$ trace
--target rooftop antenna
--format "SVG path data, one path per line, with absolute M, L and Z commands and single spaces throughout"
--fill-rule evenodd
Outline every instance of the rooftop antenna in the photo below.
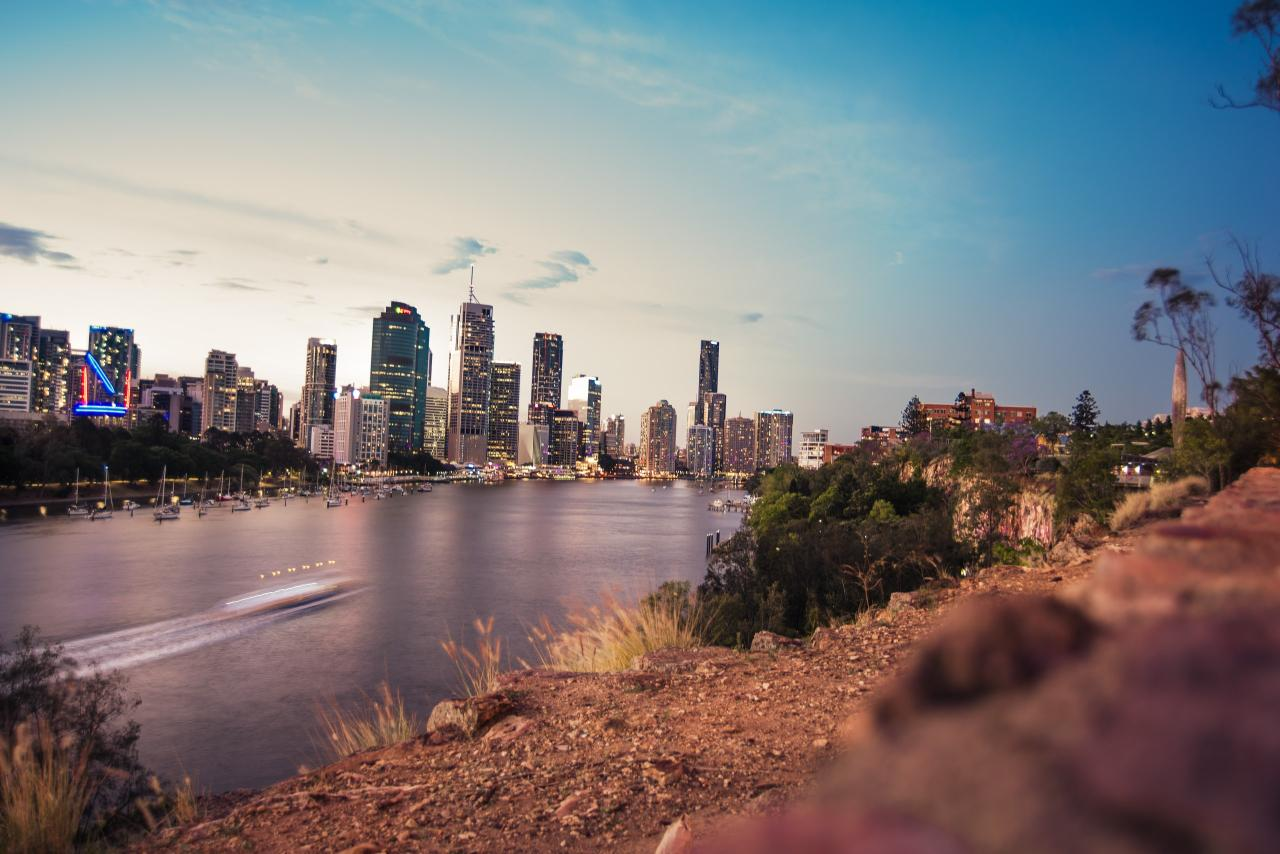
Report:
M 471 263 L 470 270 L 470 280 L 468 301 L 473 303 L 476 302 L 476 297 L 474 291 L 474 277 L 475 265 Z

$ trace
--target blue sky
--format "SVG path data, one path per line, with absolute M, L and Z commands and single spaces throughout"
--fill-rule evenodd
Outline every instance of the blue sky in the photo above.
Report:
M 0 242 L 0 305 L 83 335 L 90 322 L 135 326 L 146 372 L 198 372 L 208 348 L 226 349 L 296 397 L 308 335 L 338 339 L 340 382 L 367 382 L 370 317 L 391 298 L 415 303 L 431 325 L 437 384 L 443 383 L 450 321 L 475 260 L 478 296 L 496 306 L 498 357 L 528 364 L 532 333 L 546 329 L 566 335 L 566 372 L 601 376 L 605 410 L 636 420 L 643 407 L 665 397 L 681 412 L 695 390 L 699 338 L 721 340 L 721 384 L 731 412 L 790 407 L 801 430 L 824 425 L 846 440 L 863 424 L 895 421 L 909 395 L 948 400 L 973 385 L 1009 402 L 1064 410 L 1088 386 L 1113 420 L 1168 411 L 1169 353 L 1130 341 L 1128 326 L 1150 268 L 1169 264 L 1202 276 L 1206 254 L 1226 258 L 1229 232 L 1258 245 L 1265 260 L 1280 268 L 1280 117 L 1260 111 L 1215 111 L 1206 103 L 1217 82 L 1245 93 L 1259 60 L 1253 44 L 1230 38 L 1231 2 L 1144 4 L 601 4 L 523 4 L 353 0 L 331 3 L 155 3 L 111 2 L 4 4 L 0 16 L 0 222 L 18 231 Z M 1253 336 L 1225 308 L 1218 319 L 1223 372 L 1253 363 Z

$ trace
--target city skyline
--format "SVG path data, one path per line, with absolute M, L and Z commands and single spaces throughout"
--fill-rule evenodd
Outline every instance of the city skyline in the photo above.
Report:
M 6 198 L 0 221 L 0 276 L 9 309 L 75 332 L 97 323 L 137 328 L 148 372 L 198 375 L 208 348 L 232 351 L 293 398 L 303 379 L 295 352 L 313 335 L 340 342 L 339 381 L 365 381 L 351 366 L 370 363 L 368 319 L 393 299 L 417 306 L 428 327 L 444 330 L 477 260 L 479 292 L 503 317 L 495 360 L 524 363 L 532 334 L 553 327 L 571 342 L 563 370 L 601 377 L 609 409 L 637 421 L 653 400 L 697 400 L 688 372 L 690 339 L 718 339 L 727 354 L 719 382 L 731 413 L 787 406 L 801 426 L 852 438 L 862 425 L 894 420 L 910 394 L 942 401 L 976 385 L 1046 410 L 1066 408 L 1080 388 L 1092 388 L 1107 419 L 1138 419 L 1166 409 L 1168 354 L 1132 341 L 1127 330 L 1147 272 L 1166 263 L 1203 277 L 1203 254 L 1223 252 L 1228 226 L 1272 259 L 1280 179 L 1252 167 L 1266 154 L 1265 115 L 1213 112 L 1204 102 L 1215 84 L 1248 85 L 1253 59 L 1226 29 L 1231 3 L 1173 8 L 1156 24 L 1138 10 L 936 10 L 921 31 L 885 11 L 844 9 L 824 15 L 672 8 L 643 20 L 639 8 L 556 7 L 536 17 L 502 5 L 481 13 L 407 3 L 209 6 L 53 3 L 5 9 L 0 66 L 16 84 L 0 94 L 8 121 L 0 159 Z M 1224 306 L 1218 316 L 1222 365 L 1247 364 L 1252 338 Z M 1148 33 L 1141 47 L 1112 40 L 1112 27 Z M 962 329 L 972 333 L 968 346 L 945 346 Z M 1152 144 L 1150 128 L 1177 128 Z

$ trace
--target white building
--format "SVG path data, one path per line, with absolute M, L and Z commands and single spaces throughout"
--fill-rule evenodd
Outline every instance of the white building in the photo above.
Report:
M 448 416 L 449 394 L 446 388 L 429 386 L 426 393 L 423 433 L 423 449 L 439 460 L 446 459 L 446 446 L 448 431 Z
M 9 359 L 0 359 L 0 411 L 28 413 L 32 411 L 33 393 L 33 364 L 30 360 Z
M 389 431 L 389 402 L 380 395 L 370 393 L 368 389 L 357 389 L 349 385 L 343 387 L 342 391 L 335 400 L 333 434 L 333 458 L 335 463 L 345 465 L 361 465 L 376 461 L 380 468 L 386 466 L 388 455 Z
M 541 467 L 547 463 L 549 436 L 549 427 L 544 424 L 526 424 L 519 424 L 519 439 L 517 459 L 517 464 L 521 466 L 530 466 Z
M 312 456 L 319 460 L 332 460 L 334 455 L 334 431 L 332 425 L 324 424 L 314 424 L 309 427 L 307 438 L 307 446 Z
M 601 429 L 601 400 L 602 388 L 599 378 L 580 374 L 569 381 L 568 398 L 566 408 L 575 412 L 579 421 L 583 424 L 583 457 L 598 457 Z
M 803 468 L 816 469 L 822 466 L 825 446 L 829 443 L 829 431 L 826 427 L 815 430 L 802 432 L 797 459 L 798 464 Z
M 705 425 L 694 425 L 688 428 L 687 437 L 687 466 L 690 473 L 697 477 L 709 477 L 714 474 L 716 457 L 715 450 L 715 432 L 712 427 Z

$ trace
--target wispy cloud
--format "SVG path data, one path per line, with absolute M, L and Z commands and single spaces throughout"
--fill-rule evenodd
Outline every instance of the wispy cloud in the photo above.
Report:
M 495 254 L 498 250 L 475 237 L 457 237 L 452 243 L 452 255 L 448 258 L 441 261 L 431 270 L 435 275 L 443 275 L 453 271 L 466 268 L 485 255 Z
M 306 260 L 310 263 L 318 265 L 325 265 L 329 263 L 329 258 L 326 256 L 317 256 L 313 255 L 308 257 Z
M 752 324 L 757 323 L 763 319 L 764 315 L 759 312 L 748 312 L 740 315 L 738 320 L 742 323 L 747 324 Z
M 58 267 L 73 269 L 78 268 L 76 258 L 68 253 L 51 249 L 47 246 L 47 241 L 56 240 L 55 236 L 42 231 L 0 223 L 0 256 L 9 257 L 32 264 L 42 261 L 48 262 Z
M 595 270 L 589 259 L 584 253 L 574 250 L 561 250 L 551 254 L 548 259 L 537 262 L 545 270 L 544 274 L 515 283 L 512 287 L 517 290 L 545 290 L 557 288 L 564 284 L 579 281 L 582 275 Z
M 253 280 L 244 278 L 225 278 L 209 282 L 203 283 L 202 287 L 216 288 L 225 290 L 245 292 L 265 292 L 269 289 L 253 284 Z
M 375 316 L 380 314 L 385 308 L 379 305 L 365 305 L 363 306 L 351 306 L 346 309 L 347 312 L 363 316 Z

